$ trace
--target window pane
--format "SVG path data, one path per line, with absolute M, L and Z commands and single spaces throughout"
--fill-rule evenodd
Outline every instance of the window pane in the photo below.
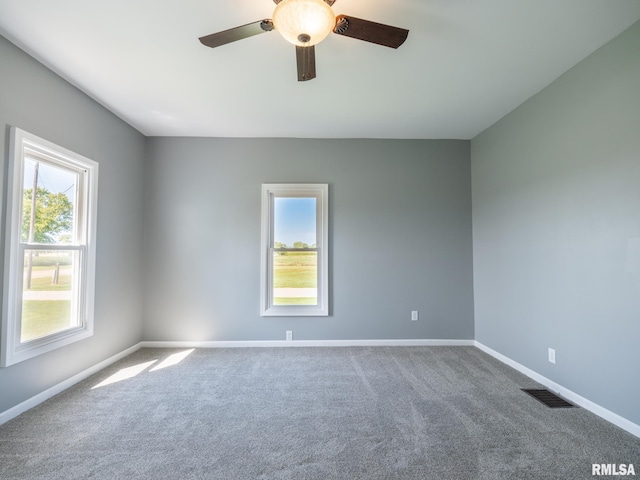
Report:
M 22 242 L 49 244 L 69 244 L 74 243 L 74 210 L 78 180 L 78 176 L 75 172 L 41 162 L 26 157 L 24 165 L 23 192 Z M 35 201 L 33 197 L 34 186 L 36 192 Z
M 28 248 L 25 252 L 23 278 L 21 333 L 21 342 L 25 342 L 79 326 L 77 310 L 78 300 L 78 278 L 79 254 L 78 250 L 48 251 Z
M 317 305 L 317 280 L 318 276 L 317 263 L 317 251 L 308 251 L 294 252 L 289 251 L 285 252 L 273 252 L 273 305 Z
M 316 238 L 316 198 L 305 198 L 275 197 L 274 202 L 274 248 L 281 248 L 287 247 L 292 248 L 304 248 L 315 247 L 317 242 Z

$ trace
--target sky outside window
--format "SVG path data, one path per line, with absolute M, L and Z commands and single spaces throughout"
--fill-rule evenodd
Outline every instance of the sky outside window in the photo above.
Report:
M 35 164 L 39 163 L 38 178 L 38 187 L 43 188 L 52 193 L 63 193 L 68 197 L 70 202 L 75 203 L 75 188 L 77 181 L 77 175 L 67 170 L 61 169 L 43 162 L 39 162 L 28 157 L 24 164 L 24 189 L 32 189 L 34 176 Z
M 316 230 L 316 198 L 284 197 L 276 197 L 274 200 L 274 242 L 280 242 L 286 244 L 287 247 L 293 247 L 295 242 L 302 242 L 306 244 L 310 247 L 315 245 L 317 241 Z

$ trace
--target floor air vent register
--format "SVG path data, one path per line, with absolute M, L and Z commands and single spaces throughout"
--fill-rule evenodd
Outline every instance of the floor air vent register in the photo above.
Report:
M 521 389 L 525 392 L 545 405 L 550 408 L 572 408 L 576 406 L 574 405 L 546 389 Z

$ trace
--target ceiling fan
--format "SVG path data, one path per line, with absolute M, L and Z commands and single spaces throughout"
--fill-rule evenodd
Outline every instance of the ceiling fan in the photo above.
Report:
M 409 32 L 408 30 L 344 15 L 335 15 L 331 7 L 337 0 L 273 0 L 276 5 L 272 19 L 266 19 L 198 38 L 203 45 L 213 48 L 275 29 L 289 42 L 296 46 L 296 52 L 298 81 L 307 81 L 316 77 L 315 56 L 314 46 L 320 42 L 331 32 L 341 35 L 393 48 L 397 48 L 404 43 Z

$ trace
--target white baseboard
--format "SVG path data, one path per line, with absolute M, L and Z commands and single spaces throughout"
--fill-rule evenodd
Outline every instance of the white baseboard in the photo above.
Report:
M 22 413 L 42 403 L 53 396 L 58 394 L 119 360 L 133 353 L 141 348 L 139 343 L 71 377 L 36 395 L 21 403 L 3 412 L 0 412 L 0 425 L 16 417 Z
M 575 404 L 595 414 L 635 436 L 640 438 L 640 425 L 636 424 L 564 387 L 511 359 L 493 350 L 480 342 L 475 341 L 475 346 L 486 353 L 527 376 L 554 392 Z
M 338 347 L 361 346 L 475 346 L 475 340 L 424 339 L 398 339 L 396 340 L 295 340 L 289 341 L 283 340 L 261 341 L 142 341 L 139 345 L 143 348 L 237 348 L 260 347 Z

